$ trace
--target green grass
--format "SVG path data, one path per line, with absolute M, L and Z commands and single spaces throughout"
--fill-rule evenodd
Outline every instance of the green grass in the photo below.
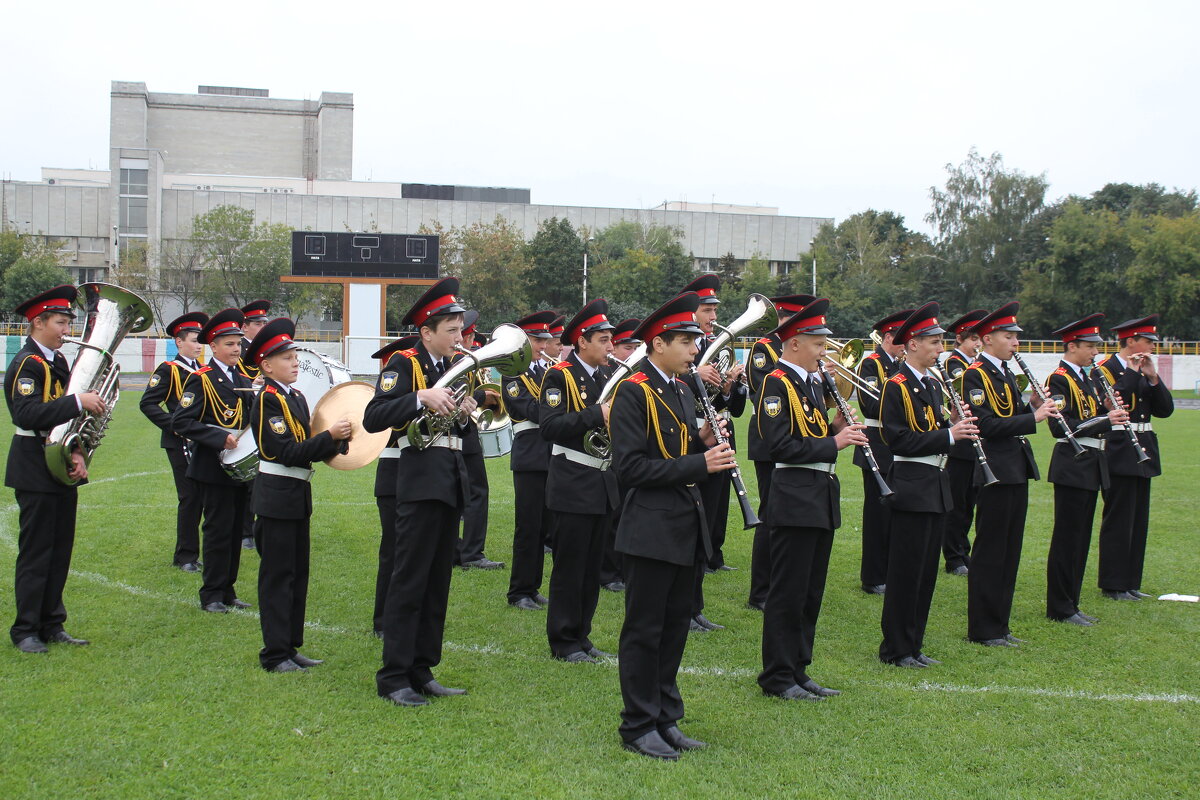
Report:
M 749 535 L 741 532 L 735 503 L 726 553 L 739 569 L 707 580 L 708 615 L 729 630 L 690 637 L 681 684 L 687 707 L 686 732 L 713 745 L 672 765 L 622 752 L 615 734 L 621 702 L 613 665 L 567 665 L 548 658 L 543 614 L 509 609 L 503 601 L 509 572 L 455 572 L 440 680 L 472 692 L 416 710 L 397 709 L 374 696 L 380 645 L 369 633 L 378 532 L 370 468 L 346 474 L 320 468 L 314 485 L 313 571 L 306 652 L 329 662 L 305 675 L 269 675 L 258 668 L 259 626 L 252 614 L 206 615 L 197 606 L 198 577 L 172 570 L 173 488 L 156 432 L 137 411 L 138 394 L 128 392 L 93 466 L 94 484 L 83 489 L 72 576 L 67 585 L 68 630 L 93 640 L 89 648 L 54 647 L 47 658 L 0 649 L 0 797 L 629 797 L 1192 797 L 1200 774 L 1195 747 L 1200 705 L 1200 606 L 1169 602 L 1112 603 L 1095 590 L 1095 546 L 1085 583 L 1084 608 L 1103 620 L 1087 631 L 1048 622 L 1043 615 L 1045 562 L 1052 509 L 1050 485 L 1034 484 L 1012 628 L 1029 642 L 1019 650 L 984 649 L 964 642 L 966 580 L 940 574 L 925 649 L 945 665 L 914 674 L 878 663 L 880 601 L 857 590 L 861 479 L 843 455 L 845 525 L 836 539 L 812 674 L 846 694 L 816 705 L 764 699 L 753 679 L 760 663 L 761 616 L 743 607 L 749 576 Z M 1200 591 L 1200 556 L 1194 542 L 1200 415 L 1185 410 L 1155 425 L 1164 442 L 1168 474 L 1156 480 L 1146 591 Z M 508 562 L 512 524 L 510 472 L 504 459 L 488 462 L 493 490 L 488 556 Z M 0 514 L 0 619 L 10 622 L 17 511 L 10 492 Z M 623 597 L 602 592 L 593 638 L 601 649 L 616 650 Z M 257 556 L 245 555 L 239 595 L 256 602 Z M 1050 446 L 1044 433 L 1037 442 L 1044 472 Z M 0 423 L 0 441 L 9 441 L 8 419 Z

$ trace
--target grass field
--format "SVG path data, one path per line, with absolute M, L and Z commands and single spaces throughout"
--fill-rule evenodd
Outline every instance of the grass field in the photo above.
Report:
M 733 507 L 726 558 L 739 569 L 707 580 L 708 616 L 729 629 L 690 637 L 681 683 L 687 709 L 684 731 L 713 745 L 669 765 L 622 752 L 616 733 L 620 699 L 615 665 L 570 665 L 549 659 L 542 614 L 511 609 L 503 602 L 509 572 L 455 571 L 440 680 L 471 692 L 421 709 L 398 709 L 374 696 L 380 645 L 369 633 L 378 532 L 370 468 L 347 474 L 318 469 L 307 653 L 329 661 L 309 674 L 271 675 L 258 668 L 259 626 L 254 614 L 204 615 L 196 604 L 199 578 L 170 568 L 174 534 L 173 487 L 157 432 L 137 411 L 138 393 L 128 391 L 93 465 L 93 484 L 81 490 L 78 535 L 66 597 L 70 632 L 93 640 L 85 649 L 54 645 L 50 656 L 31 656 L 0 646 L 0 798 L 616 797 L 1146 798 L 1198 796 L 1200 774 L 1200 605 L 1168 602 L 1114 603 L 1095 590 L 1095 544 L 1085 585 L 1084 609 L 1102 618 L 1092 630 L 1050 623 L 1043 612 L 1052 487 L 1034 483 L 1013 622 L 1014 634 L 1029 641 L 1018 650 L 985 649 L 965 642 L 966 580 L 940 573 L 925 650 L 945 665 L 915 673 L 878 663 L 880 599 L 857 590 L 861 482 L 847 455 L 841 457 L 846 524 L 836 538 L 812 675 L 845 694 L 821 703 L 788 703 L 763 697 L 754 680 L 760 661 L 761 616 L 745 608 L 750 544 Z M 1151 593 L 1200 591 L 1200 550 L 1195 539 L 1200 412 L 1182 411 L 1160 423 L 1167 472 L 1156 481 L 1145 587 Z M 508 562 L 512 528 L 511 481 L 506 458 L 488 462 L 492 488 L 489 557 Z M 0 621 L 10 625 L 17 514 L 10 490 L 0 510 Z M 602 592 L 593 638 L 601 649 L 615 650 L 623 612 L 623 596 Z M 244 555 L 239 595 L 256 603 L 257 555 Z M 1043 473 L 1048 462 L 1048 436 L 1036 437 Z M 10 440 L 8 417 L 0 423 L 0 443 Z

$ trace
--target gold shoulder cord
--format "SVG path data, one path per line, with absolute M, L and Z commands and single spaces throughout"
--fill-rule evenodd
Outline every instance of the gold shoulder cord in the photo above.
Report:
M 574 377 L 571 373 L 570 369 L 559 370 L 563 375 L 568 397 L 568 410 L 572 410 L 576 412 L 582 411 L 585 406 Z
M 220 418 L 229 422 L 219 422 L 222 427 L 233 429 L 242 427 L 244 405 L 240 397 L 236 403 L 236 412 L 226 404 L 220 397 L 211 381 L 209 380 L 208 373 L 201 373 L 200 378 L 202 385 L 203 394 L 206 404 L 212 403 L 214 409 L 222 412 Z M 224 412 L 230 412 L 227 416 Z
M 540 385 L 535 385 L 533 381 L 525 374 L 522 374 L 518 377 L 535 401 L 540 399 L 541 388 Z
M 910 429 L 919 433 L 931 432 L 936 426 L 936 422 L 931 405 L 926 405 L 924 409 L 926 422 L 928 427 L 923 428 L 917 418 L 911 398 L 904 384 L 898 384 L 904 403 L 906 420 Z M 887 391 L 889 385 L 895 383 L 889 379 L 884 385 L 883 392 Z M 880 405 L 882 409 L 883 396 L 881 391 Z
M 1099 370 L 1110 385 L 1114 387 L 1115 394 L 1116 380 L 1110 370 L 1103 366 L 1098 366 Z M 1137 394 L 1133 392 L 1127 403 L 1127 410 L 1131 413 L 1136 408 L 1137 398 Z
M 828 422 L 818 408 L 812 408 L 812 418 L 804 411 L 797 392 L 790 380 L 780 379 L 783 383 L 789 398 L 789 405 L 791 409 L 791 416 L 789 422 L 789 434 L 795 430 L 795 423 L 799 424 L 801 436 L 806 437 L 822 438 L 828 435 Z
M 50 390 L 52 386 L 50 364 L 41 358 L 40 362 L 43 368 L 44 372 L 42 399 L 43 403 L 58 399 L 62 396 L 63 392 L 60 382 L 54 385 L 55 392 Z M 26 356 L 16 371 L 18 378 L 22 371 L 26 362 L 35 356 L 31 355 Z M 15 393 L 17 389 L 18 381 L 14 380 L 9 394 L 15 399 Z
M 296 442 L 303 442 L 307 438 L 302 425 L 297 422 L 292 415 L 285 399 L 278 396 L 277 392 L 271 391 L 269 395 L 274 396 L 279 403 L 288 429 Z M 261 446 L 263 426 L 263 422 L 265 415 L 266 398 L 264 396 L 259 404 L 260 411 L 258 429 L 259 453 L 260 457 L 269 461 L 275 461 L 275 457 L 267 455 Z
M 972 366 L 967 369 L 973 369 L 980 373 L 984 390 L 987 396 L 989 404 L 998 417 L 1007 418 L 1013 415 L 1015 408 L 1014 399 L 1007 381 L 1004 384 L 1005 399 L 1002 403 L 992 384 L 991 376 L 979 367 Z
M 182 394 L 182 386 L 183 382 L 180 376 L 180 370 L 173 362 L 168 366 L 171 374 L 170 381 L 170 389 L 167 399 L 171 399 L 178 400 Z

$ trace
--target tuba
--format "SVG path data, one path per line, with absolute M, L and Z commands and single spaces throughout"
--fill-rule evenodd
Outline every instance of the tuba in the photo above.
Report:
M 696 364 L 697 368 L 713 363 L 723 379 L 736 363 L 736 355 L 731 343 L 740 336 L 763 336 L 779 325 L 778 313 L 773 303 L 762 294 L 752 293 L 749 297 L 746 310 L 727 327 L 713 323 L 719 332 Z M 706 390 L 711 397 L 715 396 L 718 390 L 715 386 L 704 384 Z M 743 374 L 742 381 L 747 380 Z
M 66 394 L 78 394 L 96 391 L 106 406 L 105 414 L 97 415 L 85 411 L 79 416 L 52 429 L 45 443 L 45 457 L 50 474 L 61 484 L 72 486 L 79 482 L 68 475 L 73 450 L 79 449 L 88 465 L 105 432 L 120 394 L 119 383 L 120 367 L 114 355 L 116 348 L 128 333 L 145 331 L 153 323 L 153 315 L 147 303 L 134 293 L 114 285 L 102 283 L 85 283 L 79 287 L 79 303 L 85 308 L 86 320 L 83 339 L 65 339 L 79 346 L 66 389 Z
M 454 426 L 467 418 L 460 406 L 468 394 L 470 382 L 470 373 L 495 367 L 503 376 L 515 376 L 527 369 L 532 358 L 532 350 L 525 332 L 518 325 L 502 324 L 493 331 L 491 342 L 475 351 L 455 346 L 465 357 L 453 363 L 436 383 L 434 388 L 449 388 L 453 392 L 456 411 L 446 417 L 427 410 L 409 424 L 407 434 L 409 445 L 419 450 L 424 450 L 445 435 L 449 435 Z

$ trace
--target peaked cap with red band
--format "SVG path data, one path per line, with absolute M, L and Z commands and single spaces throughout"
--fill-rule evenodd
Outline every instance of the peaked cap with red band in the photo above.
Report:
M 564 315 L 559 315 L 549 324 L 549 332 L 552 338 L 561 338 L 563 333 L 566 319 Z
M 950 324 L 948 330 L 957 336 L 964 336 L 971 335 L 968 331 L 986 317 L 988 312 L 983 309 L 978 309 L 967 312 Z
M 692 281 L 681 290 L 682 293 L 693 292 L 699 297 L 701 304 L 719 304 L 720 302 L 716 295 L 720 288 L 720 280 L 718 275 L 709 273 L 701 276 Z
M 936 302 L 929 302 L 915 310 L 909 316 L 894 333 L 893 340 L 895 344 L 903 344 L 914 338 L 922 336 L 946 334 L 946 332 L 939 324 L 937 317 L 940 312 L 940 304 Z
M 416 346 L 420 339 L 419 335 L 406 335 L 386 345 L 375 352 L 371 356 L 372 359 L 386 359 L 390 357 L 392 353 L 401 350 L 406 350 Z
M 1160 318 L 1160 314 L 1152 314 L 1143 318 L 1129 320 L 1114 326 L 1113 331 L 1119 339 L 1134 337 L 1142 337 L 1154 341 L 1159 341 L 1160 339 L 1157 333 L 1157 327 Z
M 246 305 L 241 308 L 247 322 L 251 321 L 266 320 L 269 318 L 269 311 L 271 306 L 271 302 L 267 300 L 256 300 Z
M 205 344 L 210 345 L 216 337 L 227 335 L 236 335 L 240 337 L 243 332 L 241 328 L 245 320 L 243 312 L 237 308 L 229 308 L 216 313 L 205 324 L 200 333 L 200 340 Z
M 546 310 L 532 313 L 516 320 L 515 324 L 523 330 L 527 335 L 540 339 L 551 339 L 550 325 L 556 320 L 555 312 Z
M 30 322 L 39 315 L 48 311 L 64 314 L 72 318 L 75 317 L 73 306 L 78 296 L 78 289 L 72 285 L 60 285 L 40 294 L 18 306 L 15 310 L 17 314 L 25 316 Z
M 695 312 L 703 301 L 697 293 L 688 291 L 672 299 L 650 314 L 633 332 L 634 340 L 649 342 L 657 335 L 678 332 L 699 336 L 703 332 L 695 320 Z
M 1019 332 L 1023 330 L 1017 323 L 1016 314 L 1019 309 L 1019 301 L 1011 301 L 987 315 L 972 328 L 968 329 L 969 333 L 982 336 L 997 330 Z
M 829 299 L 818 299 L 813 301 L 784 321 L 771 332 L 782 340 L 786 340 L 797 335 L 828 335 L 833 332 L 826 327 L 826 319 L 830 305 Z
M 789 316 L 798 312 L 817 299 L 815 296 L 806 294 L 797 294 L 770 298 L 780 317 Z
M 300 346 L 294 342 L 295 330 L 295 322 L 285 317 L 280 317 L 269 322 L 256 334 L 247 351 L 246 358 L 258 365 L 267 357 L 295 349 Z
M 916 309 L 905 309 L 886 316 L 873 324 L 872 329 L 878 331 L 881 335 L 897 330 L 909 317 Z
M 420 328 L 431 317 L 436 315 L 465 313 L 466 309 L 459 305 L 456 297 L 460 288 L 460 280 L 454 277 L 448 277 L 439 281 L 428 289 L 414 304 L 402 320 L 400 325 Z
M 640 343 L 642 340 L 636 337 L 636 333 L 643 321 L 635 317 L 620 321 L 616 326 L 613 333 L 613 344 L 626 343 Z
M 567 323 L 561 335 L 563 341 L 570 344 L 574 344 L 582 334 L 592 331 L 611 330 L 615 328 L 606 316 L 608 309 L 607 301 L 602 298 L 597 298 L 589 303 Z
M 1095 313 L 1062 327 L 1055 331 L 1050 335 L 1060 338 L 1065 344 L 1073 341 L 1102 342 L 1103 338 L 1100 334 L 1100 324 L 1105 315 L 1101 313 Z
M 210 318 L 203 312 L 189 312 L 178 317 L 170 322 L 166 327 L 166 332 L 169 336 L 176 337 L 180 337 L 192 331 L 199 333 Z
M 463 338 L 475 335 L 475 327 L 479 317 L 478 311 L 472 310 L 468 310 L 464 312 L 463 327 L 461 333 Z

